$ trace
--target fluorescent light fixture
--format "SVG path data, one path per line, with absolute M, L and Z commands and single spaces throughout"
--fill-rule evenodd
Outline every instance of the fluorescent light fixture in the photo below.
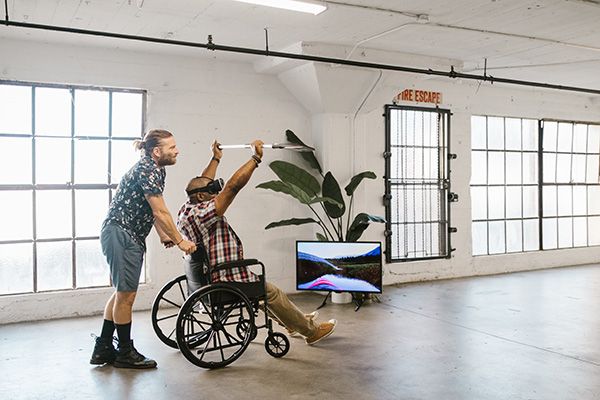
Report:
M 306 2 L 302 1 L 292 0 L 235 0 L 235 1 L 259 5 L 290 10 L 308 13 L 315 15 L 317 15 L 321 13 L 327 9 L 325 5 Z

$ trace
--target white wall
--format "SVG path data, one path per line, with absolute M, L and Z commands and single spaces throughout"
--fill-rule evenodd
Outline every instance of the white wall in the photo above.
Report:
M 436 79 L 415 75 L 387 72 L 377 82 L 378 72 L 328 65 L 299 65 L 276 76 L 256 73 L 250 65 L 118 50 L 4 40 L 0 44 L 0 54 L 11 54 L 0 61 L 0 79 L 148 89 L 148 127 L 161 127 L 174 131 L 181 152 L 177 165 L 168 169 L 165 197 L 173 214 L 184 199 L 183 188 L 190 177 L 199 173 L 210 157 L 209 146 L 214 137 L 225 143 L 245 143 L 257 137 L 266 141 L 283 141 L 285 129 L 291 129 L 307 142 L 315 145 L 323 166 L 333 171 L 343 187 L 354 173 L 370 169 L 377 173 L 378 181 L 367 181 L 357 190 L 354 210 L 383 216 L 384 130 L 383 108 L 401 89 L 412 88 L 442 91 L 444 102 L 439 106 L 453 110 L 451 150 L 459 156 L 452 164 L 452 189 L 460 195 L 460 201 L 452 206 L 453 225 L 459 230 L 452 238 L 456 250 L 451 259 L 385 265 L 384 284 L 494 273 L 597 262 L 600 248 L 575 249 L 480 257 L 471 257 L 469 182 L 470 178 L 470 118 L 473 113 L 534 118 L 548 117 L 572 120 L 600 121 L 600 102 L 596 99 L 563 92 L 484 84 Z M 294 288 L 294 244 L 296 239 L 314 238 L 314 230 L 309 227 L 281 228 L 264 232 L 263 227 L 269 222 L 285 218 L 310 216 L 306 210 L 281 195 L 253 188 L 257 184 L 275 177 L 263 163 L 247 187 L 239 196 L 228 217 L 245 244 L 246 256 L 259 258 L 265 262 L 269 279 L 289 292 Z M 0 323 L 100 313 L 110 289 L 91 289 L 73 292 L 0 297 Z M 176 250 L 164 251 L 152 233 L 148 241 L 149 282 L 140 289 L 135 308 L 147 310 L 160 286 L 181 272 L 181 254 Z M 225 154 L 218 174 L 226 178 L 249 156 L 245 153 L 232 151 Z M 364 233 L 363 239 L 384 241 L 383 225 L 375 224 Z M 267 153 L 266 162 L 275 158 L 296 159 L 297 155 L 286 153 Z M 358 113 L 360 105 L 376 80 L 376 86 Z M 397 64 L 409 65 L 404 59 Z

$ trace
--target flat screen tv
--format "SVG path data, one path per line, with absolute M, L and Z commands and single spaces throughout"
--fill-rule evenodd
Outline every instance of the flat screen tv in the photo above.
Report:
M 382 293 L 382 269 L 381 242 L 330 242 L 308 241 L 296 241 L 296 286 L 298 290 L 374 293 Z

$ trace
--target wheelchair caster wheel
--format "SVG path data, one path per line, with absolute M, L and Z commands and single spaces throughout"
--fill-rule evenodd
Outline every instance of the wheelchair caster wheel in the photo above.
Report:
M 288 353 L 290 346 L 288 338 L 283 334 L 278 332 L 274 332 L 269 335 L 265 341 L 265 348 L 268 354 L 274 357 L 278 358 L 282 357 Z

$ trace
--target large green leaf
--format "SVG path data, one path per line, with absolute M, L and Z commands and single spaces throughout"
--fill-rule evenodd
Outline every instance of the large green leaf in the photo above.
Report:
M 319 222 L 311 218 L 291 218 L 293 219 L 288 219 L 270 223 L 265 228 L 265 229 L 269 229 L 277 227 L 293 225 L 301 225 L 311 223 L 317 223 Z
M 356 175 L 352 178 L 350 182 L 345 188 L 346 193 L 348 196 L 352 196 L 355 190 L 362 181 L 362 180 L 366 178 L 369 179 L 376 179 L 376 174 L 371 171 L 366 171 Z
M 316 196 L 320 191 L 320 185 L 315 177 L 305 170 L 295 165 L 285 161 L 278 160 L 270 163 L 269 165 L 272 170 L 283 182 L 294 185 L 312 198 Z
M 300 203 L 306 204 L 311 201 L 311 197 L 297 187 L 293 185 L 280 181 L 274 181 L 276 180 L 262 183 L 256 186 L 256 188 L 268 189 L 273 191 L 287 194 L 297 199 Z
M 370 215 L 365 213 L 359 213 L 355 218 L 353 222 L 349 228 L 346 236 L 346 240 L 350 242 L 355 242 L 360 238 L 362 234 L 367 228 L 371 222 L 385 223 L 385 219 L 381 217 L 377 216 Z
M 340 204 L 338 205 L 329 202 L 325 202 L 324 206 L 327 213 L 331 218 L 338 218 L 344 215 L 346 209 L 344 201 L 339 184 L 331 172 L 327 172 L 324 178 L 322 188 L 322 192 L 323 196 L 334 200 Z
M 326 207 L 329 203 L 330 204 L 337 207 L 341 207 L 344 205 L 333 199 L 326 197 L 316 197 L 312 199 L 306 204 L 312 204 L 316 203 L 323 202 Z
M 312 151 L 300 152 L 301 157 L 306 160 L 311 167 L 315 169 L 320 173 L 322 173 L 321 167 L 313 152 Z M 295 144 L 299 144 L 305 146 L 306 144 L 296 136 L 294 132 L 290 130 L 286 130 L 286 137 L 287 141 Z

